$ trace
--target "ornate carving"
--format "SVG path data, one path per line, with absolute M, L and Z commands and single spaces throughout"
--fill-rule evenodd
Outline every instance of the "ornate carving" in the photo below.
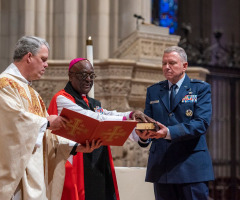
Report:
M 136 83 L 132 83 L 131 92 L 131 96 L 144 96 L 146 95 L 146 91 L 147 87 L 151 85 L 152 84 L 145 84 L 147 85 Z
M 107 80 L 97 81 L 96 79 L 95 84 L 96 91 L 95 94 L 97 95 L 102 94 L 100 95 L 105 94 L 109 95 L 109 94 L 113 95 L 117 95 L 117 96 L 121 95 L 125 95 L 125 96 L 129 93 L 130 89 L 130 79 L 129 81 L 117 80 Z
M 145 68 L 137 70 L 135 73 L 135 75 L 136 79 L 140 80 L 144 79 L 142 80 L 152 80 L 152 83 L 156 83 L 155 82 L 160 80 L 163 79 L 162 72 L 162 68 L 159 67 L 159 68 L 153 70 Z
M 161 27 L 158 27 L 142 25 L 142 27 L 134 32 L 122 42 L 117 50 L 114 54 L 115 57 L 118 58 L 133 59 L 137 61 L 146 61 L 150 63 L 161 63 L 162 55 L 163 55 L 163 51 L 166 47 L 174 45 L 177 45 L 180 39 L 180 37 L 175 35 L 169 35 L 167 31 L 162 29 Z
M 33 82 L 33 86 L 39 93 L 43 99 L 45 103 L 45 104 L 47 108 L 54 94 L 60 90 L 64 88 L 68 80 L 68 72 L 67 68 L 68 64 L 68 61 L 56 61 L 50 60 L 48 64 L 49 64 L 49 66 L 44 74 L 41 79 Z
M 157 57 L 162 58 L 163 54 L 162 52 L 164 51 L 164 44 L 162 43 L 157 42 L 153 42 L 153 57 Z
M 55 89 L 57 85 L 57 82 L 54 82 L 50 80 L 48 81 L 34 81 L 33 83 L 33 87 L 38 91 L 40 95 L 43 99 L 46 106 L 48 106 L 54 93 Z
M 55 77 L 60 78 L 62 77 L 68 79 L 68 72 L 67 67 L 63 66 L 65 67 L 51 66 L 53 67 L 48 68 L 45 73 L 43 77 L 43 79 L 47 79 L 48 77 L 52 77 L 50 78 Z
M 152 47 L 153 49 L 152 44 L 152 42 L 147 40 L 142 40 L 141 43 L 141 50 L 142 50 L 140 55 L 144 57 L 152 57 Z

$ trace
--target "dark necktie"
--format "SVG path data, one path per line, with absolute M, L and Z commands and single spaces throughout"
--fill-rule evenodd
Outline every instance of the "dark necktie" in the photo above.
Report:
M 170 89 L 171 90 L 170 97 L 170 110 L 174 109 L 173 108 L 174 99 L 176 95 L 176 90 L 178 86 L 175 84 L 173 84 Z
M 89 102 L 86 96 L 84 95 L 82 95 L 83 100 L 85 101 L 88 106 L 89 106 Z

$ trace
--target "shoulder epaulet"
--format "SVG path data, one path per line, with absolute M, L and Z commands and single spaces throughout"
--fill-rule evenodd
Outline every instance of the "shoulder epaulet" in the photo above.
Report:
M 159 82 L 154 84 L 150 86 L 149 85 L 149 89 L 151 87 L 157 86 L 155 85 L 160 85 L 164 84 L 165 81 L 161 81 Z
M 163 81 L 161 81 L 155 84 L 160 84 L 160 85 L 165 83 L 167 81 L 165 80 Z
M 189 80 L 193 83 L 205 83 L 205 81 L 196 79 L 191 79 Z

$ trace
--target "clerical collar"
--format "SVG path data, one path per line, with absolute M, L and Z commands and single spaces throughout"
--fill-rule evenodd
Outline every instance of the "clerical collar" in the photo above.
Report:
M 31 86 L 32 85 L 32 81 L 29 82 L 28 80 L 23 77 L 19 70 L 14 63 L 11 63 L 3 73 L 6 73 L 14 76 L 18 78 L 22 81 Z
M 180 88 L 185 78 L 186 74 L 184 74 L 184 77 L 179 80 L 176 84 L 178 87 L 179 88 Z M 169 90 L 173 84 L 168 80 Z

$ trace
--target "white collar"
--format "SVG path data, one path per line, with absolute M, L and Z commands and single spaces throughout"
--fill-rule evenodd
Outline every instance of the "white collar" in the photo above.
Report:
M 179 88 L 180 88 L 185 78 L 186 74 L 184 74 L 184 77 L 179 80 L 176 84 L 178 87 Z M 169 90 L 173 84 L 168 80 Z
M 30 85 L 33 83 L 31 82 L 30 82 L 24 78 L 17 67 L 14 63 L 11 63 L 2 74 L 6 74 L 5 73 L 12 75 L 16 77 L 27 84 Z

